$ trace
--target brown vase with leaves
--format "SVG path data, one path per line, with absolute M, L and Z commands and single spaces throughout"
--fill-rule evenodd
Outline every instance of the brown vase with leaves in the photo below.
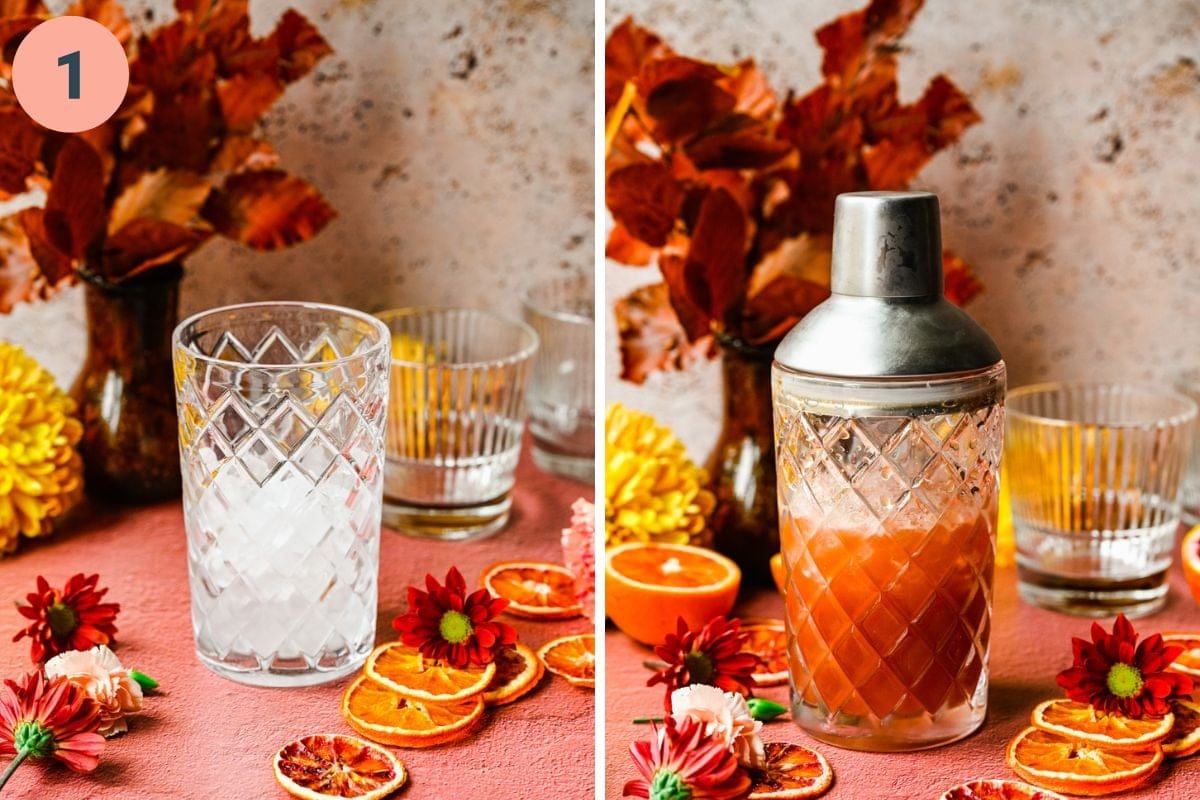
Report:
M 88 492 L 97 499 L 125 503 L 147 503 L 178 496 L 181 487 L 170 339 L 178 317 L 178 303 L 182 266 L 174 264 L 152 270 L 137 278 L 114 285 L 94 276 L 85 277 L 85 297 L 87 320 L 87 355 L 72 390 L 85 430 L 79 447 L 84 459 Z
M 714 547 L 734 560 L 742 570 L 744 580 L 759 585 L 770 585 L 769 558 L 779 551 L 779 541 L 772 403 L 770 381 L 773 346 L 756 346 L 725 337 L 718 337 L 722 361 L 724 415 L 720 435 L 707 465 L 717 505 L 710 522 L 714 535 Z

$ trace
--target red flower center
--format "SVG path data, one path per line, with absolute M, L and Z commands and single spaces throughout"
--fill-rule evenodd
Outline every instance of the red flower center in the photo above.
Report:
M 54 635 L 59 638 L 65 638 L 73 633 L 78 625 L 78 619 L 73 609 L 68 605 L 58 602 L 48 608 L 46 612 L 47 620 Z

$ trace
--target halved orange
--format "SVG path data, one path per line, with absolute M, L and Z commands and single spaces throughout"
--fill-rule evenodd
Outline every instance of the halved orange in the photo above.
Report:
M 1171 732 L 1160 744 L 1167 759 L 1176 759 L 1188 757 L 1200 751 L 1200 705 L 1188 700 L 1171 700 L 1174 724 Z
M 484 712 L 484 701 L 480 696 L 445 704 L 428 703 L 404 697 L 363 676 L 358 676 L 344 691 L 341 704 L 341 715 L 355 731 L 371 740 L 400 747 L 415 748 L 430 747 L 459 739 L 469 734 Z
M 1200 633 L 1190 632 L 1170 632 L 1162 634 L 1164 642 L 1184 648 L 1183 652 L 1168 666 L 1168 670 L 1174 670 L 1200 680 Z
M 1099 796 L 1124 791 L 1142 784 L 1157 770 L 1163 759 L 1162 748 L 1156 743 L 1134 750 L 1116 751 L 1076 741 L 1058 734 L 1030 727 L 1018 734 L 1008 745 L 1005 758 L 1009 766 L 1022 779 L 1038 786 L 1071 795 Z
M 328 800 L 332 798 L 354 798 L 358 800 L 379 800 L 396 791 L 407 781 L 407 773 L 403 765 L 390 751 L 356 737 L 333 734 L 314 734 L 292 741 L 280 749 L 274 756 L 273 763 L 275 777 L 280 786 L 291 795 L 309 800 Z
M 678 618 L 682 617 L 690 628 L 699 628 L 716 616 L 728 614 L 734 606 L 741 578 L 740 570 L 731 560 L 708 549 L 691 546 L 661 543 L 631 542 L 608 549 L 605 560 L 606 612 L 619 629 L 639 642 L 652 645 L 660 644 L 669 633 L 675 632 Z
M 785 593 L 786 575 L 786 568 L 783 562 L 783 558 L 782 553 L 776 553 L 769 559 L 769 565 L 774 584 L 780 593 Z
M 496 671 L 494 662 L 485 666 L 471 665 L 465 668 L 457 668 L 426 658 L 418 649 L 399 642 L 392 642 L 378 647 L 371 653 L 364 667 L 365 676 L 399 694 L 413 699 L 436 703 L 448 703 L 476 696 L 485 691 Z
M 594 688 L 596 660 L 595 655 L 595 636 L 591 634 L 576 634 L 557 638 L 546 643 L 537 652 L 537 657 L 549 671 L 564 678 L 573 685 L 586 688 Z
M 1139 749 L 1164 739 L 1170 734 L 1174 724 L 1174 717 L 1168 713 L 1164 717 L 1135 719 L 1114 713 L 1099 713 L 1091 705 L 1064 699 L 1043 701 L 1031 713 L 1031 724 L 1035 727 L 1084 743 L 1098 746 L 1111 750 Z
M 530 648 L 518 642 L 514 647 L 501 649 L 497 654 L 495 662 L 497 669 L 483 696 L 485 703 L 490 706 L 504 705 L 513 702 L 534 689 L 545 673 L 544 665 Z
M 1195 600 L 1200 604 L 1200 525 L 1195 525 L 1183 537 L 1181 547 L 1181 562 L 1185 578 Z
M 574 576 L 565 566 L 545 562 L 527 561 L 510 561 L 495 564 L 484 571 L 482 578 L 483 586 L 494 595 L 508 600 L 509 604 L 505 612 L 515 616 L 538 619 L 566 619 L 582 615 L 582 607 L 576 597 Z
M 764 768 L 751 770 L 752 785 L 747 800 L 794 800 L 817 797 L 827 791 L 833 780 L 832 768 L 821 753 L 801 745 L 778 742 L 767 742 L 765 746 L 766 763 Z
M 760 658 L 760 665 L 753 674 L 755 685 L 762 687 L 781 685 L 787 683 L 789 677 L 787 655 L 787 634 L 783 620 L 769 619 L 751 621 L 742 626 L 742 631 L 747 634 L 747 642 L 743 649 L 752 652 Z
M 938 800 L 1068 800 L 1060 794 L 1041 789 L 1023 782 L 994 780 L 976 780 L 953 787 L 944 793 Z

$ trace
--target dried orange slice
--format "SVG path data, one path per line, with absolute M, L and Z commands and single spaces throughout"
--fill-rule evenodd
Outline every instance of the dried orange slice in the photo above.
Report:
M 1021 732 L 1008 744 L 1006 762 L 1022 779 L 1038 786 L 1071 795 L 1099 796 L 1124 791 L 1140 785 L 1154 773 L 1163 760 L 1162 748 L 1156 743 L 1134 750 L 1115 751 L 1102 747 L 1081 743 L 1055 733 L 1031 727 Z
M 483 586 L 494 595 L 508 600 L 509 604 L 505 612 L 515 616 L 538 619 L 566 619 L 582 615 L 582 607 L 577 599 L 573 574 L 566 567 L 546 562 L 522 561 L 496 563 L 485 571 L 482 578 Z
M 537 651 L 537 657 L 549 671 L 564 678 L 573 685 L 588 688 L 595 688 L 595 636 L 591 634 L 576 634 L 557 638 L 545 644 Z
M 430 747 L 459 739 L 468 734 L 483 714 L 484 706 L 481 696 L 444 704 L 427 703 L 402 696 L 363 676 L 358 676 L 344 691 L 341 704 L 341 714 L 350 726 L 361 735 L 375 741 L 396 746 L 412 748 Z
M 1174 717 L 1174 725 L 1171 732 L 1160 744 L 1167 759 L 1176 759 L 1188 757 L 1200 751 L 1200 705 L 1188 700 L 1171 700 Z
M 1169 665 L 1168 669 L 1183 673 L 1200 680 L 1200 633 L 1180 632 L 1162 633 L 1164 642 L 1174 645 L 1183 647 L 1184 651 Z
M 531 691 L 543 677 L 545 668 L 532 649 L 518 642 L 514 647 L 501 649 L 497 654 L 495 662 L 497 669 L 483 696 L 485 703 L 490 706 L 504 705 L 513 702 Z
M 760 658 L 761 663 L 753 674 L 755 685 L 762 687 L 776 686 L 787 683 L 789 675 L 787 657 L 787 635 L 785 626 L 782 620 L 764 619 L 751 622 L 742 626 L 742 631 L 746 633 L 748 638 L 744 649 L 752 652 Z
M 938 800 L 1068 800 L 1062 795 L 1035 787 L 1026 783 L 1014 781 L 986 780 L 977 780 L 955 786 L 945 792 Z
M 407 773 L 402 763 L 389 751 L 356 737 L 332 734 L 317 734 L 303 737 L 287 744 L 276 753 L 273 760 L 275 778 L 282 788 L 291 795 L 309 800 L 327 800 L 331 798 L 354 798 L 358 800 L 379 800 L 396 791 L 407 781 Z
M 766 764 L 764 768 L 751 770 L 752 783 L 747 800 L 792 800 L 817 797 L 827 791 L 832 782 L 833 774 L 830 765 L 822 754 L 804 746 L 779 742 L 767 742 L 765 746 Z
M 1170 733 L 1174 724 L 1174 717 L 1170 713 L 1161 718 L 1133 719 L 1120 714 L 1099 714 L 1091 705 L 1063 699 L 1045 701 L 1034 709 L 1031 716 L 1031 723 L 1034 727 L 1061 735 L 1083 743 L 1100 746 L 1110 750 L 1138 749 L 1165 739 Z
M 480 695 L 486 688 L 497 670 L 494 663 L 483 666 L 474 665 L 464 668 L 457 668 L 426 658 L 418 649 L 399 642 L 393 642 L 376 648 L 369 657 L 364 667 L 365 676 L 399 694 L 413 699 L 436 703 L 448 703 Z
M 659 543 L 631 542 L 608 549 L 605 562 L 606 612 L 619 629 L 639 642 L 654 645 L 662 643 L 667 634 L 675 632 L 678 618 L 682 617 L 690 628 L 697 629 L 716 616 L 728 614 L 734 606 L 741 578 L 740 570 L 731 560 L 710 550 L 693 546 Z

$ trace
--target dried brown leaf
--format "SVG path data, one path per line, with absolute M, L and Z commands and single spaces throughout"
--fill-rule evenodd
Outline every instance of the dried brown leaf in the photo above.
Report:
M 615 224 L 612 229 L 607 240 L 605 254 L 607 258 L 629 266 L 647 266 L 652 262 L 656 249 L 633 237 L 621 224 Z
M 614 308 L 621 353 L 621 378 L 641 385 L 652 372 L 667 370 L 681 370 L 695 362 L 711 355 L 714 349 L 711 337 L 705 337 L 695 342 L 690 342 L 677 317 L 670 301 L 667 286 L 660 283 L 640 288 L 615 303 Z
M 217 94 L 225 124 L 231 131 L 244 133 L 250 131 L 269 108 L 283 94 L 284 86 L 275 75 L 260 73 L 237 73 L 229 78 L 219 81 L 217 85 Z
M 43 140 L 41 129 L 34 124 L 23 110 L 15 107 L 0 109 L 0 192 L 7 196 L 26 192 L 28 180 L 35 170 L 41 151 Z
M 103 25 L 111 31 L 122 45 L 126 45 L 132 38 L 132 27 L 120 3 L 116 0 L 77 0 L 65 12 L 69 15 L 87 17 Z
M 193 229 L 158 218 L 138 217 L 125 224 L 106 240 L 101 254 L 100 271 L 102 276 L 111 283 L 131 278 L 155 266 L 179 261 L 202 244 L 212 234 L 207 231 Z
M 616 222 L 627 230 L 632 236 L 653 247 L 660 247 L 665 244 L 679 214 L 684 198 L 684 193 L 667 166 L 659 163 L 635 163 L 617 169 L 608 176 L 606 184 L 606 203 Z
M 723 322 L 730 307 L 741 301 L 746 287 L 746 254 L 748 223 L 745 211 L 730 192 L 720 187 L 707 191 L 701 204 L 686 259 L 685 283 L 690 301 L 699 308 L 713 321 Z
M 41 208 L 28 208 L 19 212 L 20 221 L 29 245 L 29 251 L 39 270 L 49 283 L 54 284 L 70 280 L 74 274 L 72 258 L 64 252 L 51 240 L 45 225 L 45 210 Z
M 223 185 L 211 193 L 203 211 L 204 216 L 219 233 L 255 249 L 277 249 L 308 240 L 322 229 L 335 215 L 318 190 L 303 180 L 278 170 L 268 169 L 237 173 L 227 177 Z
M 944 292 L 947 299 L 961 307 L 983 291 L 983 285 L 972 272 L 964 260 L 948 250 L 943 252 Z
M 632 81 L 637 77 L 646 61 L 671 55 L 671 51 L 656 34 L 634 23 L 631 17 L 626 17 L 610 34 L 605 45 L 605 110 L 611 109 L 619 99 L 626 83 Z
M 178 170 L 159 169 L 141 174 L 136 181 L 124 189 L 113 204 L 108 227 L 110 233 L 116 233 L 138 218 L 158 220 L 177 226 L 190 227 L 195 223 L 211 188 L 210 182 L 196 173 Z
M 75 260 L 84 259 L 90 247 L 104 234 L 107 211 L 104 201 L 105 186 L 102 161 L 97 153 L 82 139 L 76 136 L 69 136 L 58 151 L 51 175 L 51 186 L 47 196 L 42 224 L 47 239 L 62 253 Z M 27 226 L 26 231 L 32 241 L 35 235 Z M 43 264 L 43 271 L 53 278 L 50 271 Z

